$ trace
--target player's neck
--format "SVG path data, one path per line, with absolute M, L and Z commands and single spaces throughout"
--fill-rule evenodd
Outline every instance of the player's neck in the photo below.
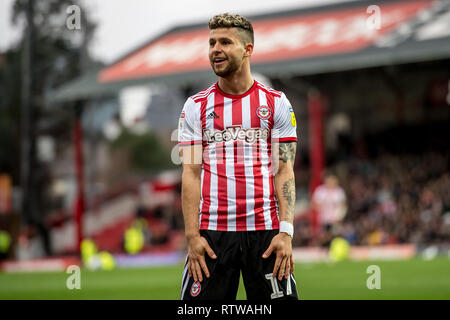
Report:
M 253 86 L 254 80 L 249 69 L 244 71 L 239 71 L 230 76 L 226 78 L 219 77 L 218 83 L 221 90 L 227 94 L 236 95 L 244 94 L 246 92 Z

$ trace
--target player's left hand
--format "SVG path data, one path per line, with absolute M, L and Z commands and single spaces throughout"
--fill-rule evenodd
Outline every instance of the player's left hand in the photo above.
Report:
M 281 282 L 283 276 L 287 279 L 294 271 L 294 263 L 292 255 L 292 238 L 287 234 L 282 232 L 275 236 L 272 240 L 267 250 L 264 252 L 262 257 L 265 259 L 268 258 L 274 251 L 276 254 L 276 259 L 273 271 L 273 276 L 276 277 L 278 272 L 278 278 Z

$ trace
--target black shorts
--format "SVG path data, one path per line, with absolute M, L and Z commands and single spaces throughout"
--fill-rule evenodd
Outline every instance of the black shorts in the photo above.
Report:
M 200 234 L 206 239 L 218 258 L 213 260 L 205 253 L 205 259 L 210 275 L 208 279 L 205 275 L 202 282 L 194 282 L 194 278 L 189 276 L 187 269 L 188 258 L 186 262 L 182 279 L 181 300 L 235 300 L 238 289 L 241 270 L 248 300 L 269 300 L 273 299 L 286 300 L 298 300 L 295 278 L 292 274 L 288 279 L 284 278 L 280 281 L 272 276 L 274 266 L 277 254 L 273 253 L 266 259 L 262 259 L 262 254 L 267 250 L 273 237 L 278 234 L 278 230 L 253 231 L 243 232 L 231 232 L 200 230 Z

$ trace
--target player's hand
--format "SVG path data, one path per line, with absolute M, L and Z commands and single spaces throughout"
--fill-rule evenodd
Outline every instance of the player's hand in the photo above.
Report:
M 202 269 L 207 278 L 211 277 L 205 261 L 205 251 L 211 259 L 215 259 L 218 257 L 216 255 L 209 245 L 206 239 L 199 235 L 192 238 L 188 239 L 188 270 L 189 276 L 193 277 L 195 281 L 199 281 L 202 282 L 203 280 Z
M 292 238 L 287 234 L 282 232 L 275 236 L 272 240 L 270 244 L 268 249 L 264 252 L 262 257 L 267 259 L 274 251 L 276 255 L 276 259 L 273 271 L 273 277 L 276 277 L 278 272 L 278 278 L 281 282 L 283 275 L 287 280 L 290 275 L 294 273 L 294 263 L 292 253 Z

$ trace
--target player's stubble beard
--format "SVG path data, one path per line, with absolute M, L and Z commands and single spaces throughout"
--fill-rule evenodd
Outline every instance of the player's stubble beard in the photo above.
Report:
M 236 60 L 230 57 L 227 57 L 227 64 L 225 68 L 221 70 L 217 70 L 215 66 L 214 67 L 214 62 L 215 61 L 211 60 L 211 65 L 213 70 L 216 75 L 223 78 L 227 78 L 228 77 L 234 73 L 239 69 L 239 66 Z

